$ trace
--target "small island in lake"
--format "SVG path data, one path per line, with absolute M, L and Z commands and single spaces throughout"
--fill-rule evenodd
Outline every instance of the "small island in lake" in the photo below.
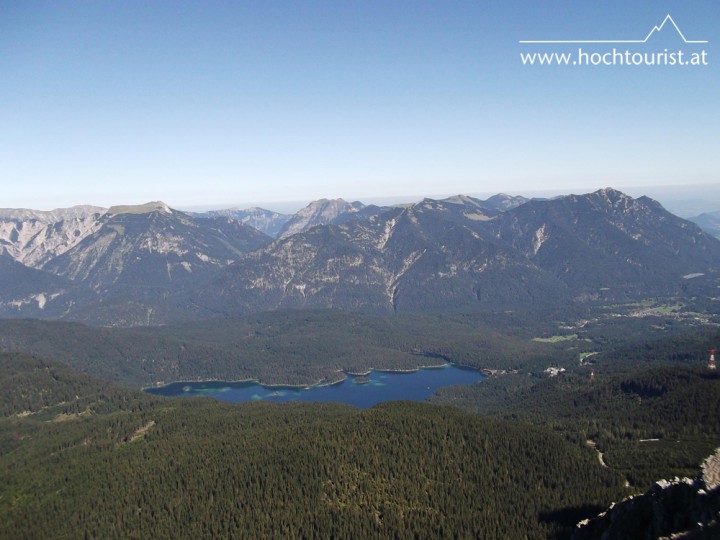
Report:
M 365 376 L 359 376 L 354 378 L 354 383 L 357 384 L 366 384 L 370 382 L 371 380 L 369 377 Z

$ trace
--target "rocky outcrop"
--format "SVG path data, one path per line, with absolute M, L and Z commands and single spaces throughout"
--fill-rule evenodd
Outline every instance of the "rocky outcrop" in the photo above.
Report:
M 621 502 L 611 505 L 609 509 L 595 518 L 580 522 L 571 540 L 651 539 L 672 538 L 703 539 L 720 539 L 720 448 L 704 462 L 702 475 L 694 479 L 687 478 L 670 480 L 660 480 L 645 494 L 629 498 Z

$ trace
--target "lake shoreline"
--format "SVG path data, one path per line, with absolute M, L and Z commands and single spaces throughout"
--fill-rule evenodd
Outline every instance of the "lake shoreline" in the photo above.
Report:
M 431 365 L 419 365 L 414 368 L 370 368 L 361 372 L 347 370 L 337 370 L 338 373 L 342 373 L 343 377 L 337 380 L 329 381 L 325 378 L 309 384 L 264 383 L 256 378 L 247 378 L 232 380 L 216 378 L 187 380 L 179 380 L 167 382 L 162 381 L 141 388 L 142 392 L 153 393 L 152 390 L 160 390 L 175 385 L 188 385 L 210 383 L 240 384 L 247 383 L 256 384 L 261 387 L 270 390 L 286 389 L 299 390 L 308 390 L 342 384 L 350 378 L 367 377 L 373 372 L 382 373 L 410 374 L 425 370 L 443 369 L 449 367 L 454 367 L 476 371 L 482 373 L 481 369 L 469 366 L 445 361 L 441 364 Z

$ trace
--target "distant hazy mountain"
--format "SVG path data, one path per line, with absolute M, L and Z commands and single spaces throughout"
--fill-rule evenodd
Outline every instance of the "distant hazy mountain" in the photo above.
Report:
M 313 202 L 299 211 L 286 222 L 279 233 L 277 238 L 284 238 L 302 232 L 319 225 L 344 223 L 353 220 L 361 220 L 377 214 L 387 209 L 373 205 L 366 205 L 357 201 L 350 203 L 342 199 L 323 199 Z
M 498 214 L 517 207 L 531 200 L 521 196 L 511 196 L 504 194 L 497 194 L 485 200 L 479 199 L 464 195 L 457 195 L 443 200 L 442 202 L 452 204 L 459 204 L 471 209 L 476 208 L 485 216 L 493 217 Z
M 273 238 L 277 236 L 285 223 L 290 220 L 292 216 L 275 212 L 257 207 L 245 209 L 232 208 L 191 214 L 195 217 L 202 218 L 211 218 L 224 217 L 239 221 L 256 229 Z
M 704 213 L 694 217 L 688 218 L 689 221 L 693 222 L 702 228 L 707 233 L 717 238 L 720 238 L 720 211 L 716 212 L 712 212 Z

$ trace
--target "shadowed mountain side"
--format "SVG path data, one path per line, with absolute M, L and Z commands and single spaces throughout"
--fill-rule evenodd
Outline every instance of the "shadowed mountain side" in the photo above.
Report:
M 491 225 L 496 234 L 523 254 L 531 261 L 564 282 L 579 294 L 596 294 L 599 289 L 607 289 L 605 296 L 678 294 L 686 283 L 682 277 L 689 274 L 715 272 L 720 258 L 720 242 L 703 232 L 695 225 L 668 212 L 658 203 L 646 197 L 635 199 L 611 189 L 604 189 L 587 195 L 562 197 L 551 201 L 530 201 L 499 216 Z
M 35 269 L 27 267 L 12 259 L 8 254 L 0 252 L 0 317 L 61 317 L 70 309 L 74 302 L 91 300 L 94 295 L 82 289 L 68 279 Z

